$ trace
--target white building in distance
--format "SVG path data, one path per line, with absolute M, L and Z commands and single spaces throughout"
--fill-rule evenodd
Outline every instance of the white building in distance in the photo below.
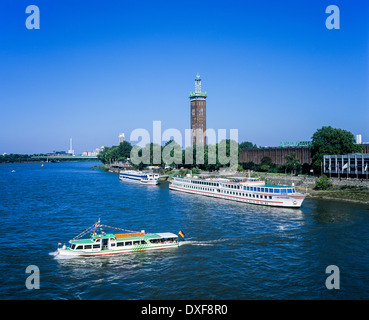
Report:
M 70 149 L 68 150 L 68 154 L 70 154 L 74 156 L 74 151 L 72 147 L 72 138 L 70 138 Z
M 120 133 L 118 138 L 119 140 L 119 144 L 125 141 L 125 137 L 124 133 Z

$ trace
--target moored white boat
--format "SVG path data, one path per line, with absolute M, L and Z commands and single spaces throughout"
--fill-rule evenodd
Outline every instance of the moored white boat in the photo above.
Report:
M 68 242 L 71 244 L 68 246 L 64 245 L 60 247 L 61 243 L 59 241 L 58 250 L 58 254 L 62 256 L 79 256 L 84 257 L 93 256 L 114 255 L 133 252 L 174 248 L 179 246 L 178 237 L 176 234 L 167 232 L 163 233 L 145 233 L 145 231 L 135 232 L 123 229 L 102 225 L 99 220 L 98 222 Z M 102 227 L 105 227 L 125 231 L 125 233 L 113 234 L 115 233 L 106 233 L 102 231 Z M 87 234 L 91 234 L 86 239 L 81 237 Z M 98 228 L 101 231 L 97 232 Z M 179 233 L 183 236 L 182 232 Z
M 169 188 L 172 190 L 218 198 L 254 204 L 270 206 L 300 208 L 307 194 L 297 193 L 294 186 L 290 186 L 268 185 L 264 182 L 254 178 L 243 179 L 245 181 L 234 179 L 207 179 L 174 177 L 170 184 Z
M 156 185 L 158 184 L 159 174 L 150 172 L 134 170 L 121 170 L 119 175 L 119 179 L 122 181 L 134 182 L 137 183 L 149 185 Z

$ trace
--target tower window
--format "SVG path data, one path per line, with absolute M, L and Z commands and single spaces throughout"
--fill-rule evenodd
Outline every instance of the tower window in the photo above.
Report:
M 202 116 L 203 114 L 203 108 L 199 108 L 199 115 Z

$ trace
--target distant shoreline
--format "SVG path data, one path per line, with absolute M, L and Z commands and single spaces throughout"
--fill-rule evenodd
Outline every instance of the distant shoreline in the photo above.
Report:
M 33 161 L 29 161 L 11 162 L 0 162 L 0 165 L 12 165 L 17 164 L 36 163 L 57 163 L 76 162 L 101 162 L 100 160 L 96 159 L 77 159 L 75 160 L 54 161 L 47 161 L 49 162 L 37 160 Z

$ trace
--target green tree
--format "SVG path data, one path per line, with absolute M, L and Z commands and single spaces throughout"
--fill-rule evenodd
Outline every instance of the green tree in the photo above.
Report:
M 125 142 L 120 143 L 120 146 L 104 147 L 102 151 L 101 150 L 97 156 L 97 157 L 103 164 L 112 163 L 118 161 L 123 161 L 130 157 L 130 154 L 132 147 L 130 143 L 125 141 Z
M 324 126 L 320 129 L 319 129 L 313 134 L 312 139 L 311 153 L 312 155 L 312 166 L 315 172 L 321 172 L 321 165 L 323 161 L 323 155 L 339 155 L 358 152 L 362 152 L 362 146 L 355 144 L 354 136 L 351 132 L 341 129 L 334 128 L 330 126 Z
M 329 179 L 326 175 L 323 175 L 317 179 L 316 180 L 315 185 L 315 189 L 318 190 L 325 190 L 331 187 L 332 185 L 332 184 Z
M 260 170 L 264 172 L 269 172 L 273 165 L 273 161 L 272 161 L 271 157 L 266 156 L 262 158 L 260 164 Z
M 182 150 L 180 145 L 173 140 L 169 140 L 162 148 L 162 162 L 166 165 L 173 167 L 177 165 L 181 165 L 182 161 Z
M 257 145 L 255 144 L 250 143 L 252 142 L 246 141 L 244 142 L 243 142 L 239 144 L 240 150 L 244 150 L 255 149 L 257 148 Z
M 296 153 L 292 153 L 285 156 L 285 162 L 286 170 L 291 172 L 291 176 L 294 171 L 295 175 L 301 169 L 301 165 L 300 161 L 296 158 Z
M 121 142 L 118 147 L 118 159 L 119 161 L 123 161 L 130 157 L 130 153 L 132 148 L 132 146 L 129 142 L 125 141 L 123 142 Z
M 217 156 L 219 159 L 220 164 L 224 167 L 230 166 L 229 167 L 234 170 L 237 170 L 239 162 L 239 158 L 240 148 L 238 143 L 234 140 L 228 139 L 226 139 L 221 141 L 217 144 Z M 222 151 L 226 151 L 224 155 Z
M 108 158 L 108 154 L 110 150 L 110 147 L 104 147 L 99 153 L 97 156 L 98 159 L 104 164 L 110 163 L 110 159 Z
M 249 162 L 245 162 L 241 163 L 242 168 L 245 170 L 250 170 L 257 171 L 259 168 L 259 166 L 253 162 L 251 161 Z

